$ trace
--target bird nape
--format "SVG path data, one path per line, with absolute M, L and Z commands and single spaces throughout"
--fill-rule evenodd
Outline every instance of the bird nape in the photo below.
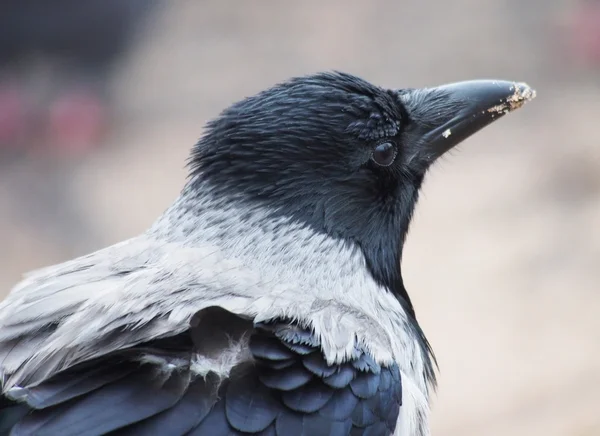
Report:
M 536 95 L 526 84 L 501 81 L 471 81 L 424 89 L 383 89 L 347 73 L 322 73 L 289 80 L 231 106 L 211 122 L 190 155 L 190 179 L 171 207 L 143 234 L 91 254 L 29 274 L 0 305 L 0 371 L 2 382 L 1 431 L 15 435 L 89 435 L 114 434 L 157 435 L 428 435 L 429 396 L 435 385 L 435 362 L 402 279 L 401 262 L 404 242 L 425 172 L 436 159 L 459 142 Z

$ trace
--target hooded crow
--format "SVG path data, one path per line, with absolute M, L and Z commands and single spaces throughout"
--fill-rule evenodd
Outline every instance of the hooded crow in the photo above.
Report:
M 535 96 L 534 91 L 523 83 L 500 81 L 470 81 L 423 89 L 385 89 L 348 74 L 333 72 L 294 78 L 232 105 L 207 125 L 204 135 L 190 153 L 188 180 L 179 197 L 145 233 L 105 249 L 31 274 L 16 286 L 0 306 L 0 372 L 2 383 L 2 426 L 10 435 L 271 435 L 290 436 L 387 435 L 428 436 L 429 396 L 435 386 L 435 358 L 417 319 L 402 278 L 401 261 L 405 237 L 426 171 L 437 158 L 472 134 Z

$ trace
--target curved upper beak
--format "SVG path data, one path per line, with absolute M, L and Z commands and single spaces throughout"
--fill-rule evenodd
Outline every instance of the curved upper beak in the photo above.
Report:
M 422 149 L 417 153 L 428 160 L 433 160 L 478 131 L 504 115 L 523 106 L 527 102 L 535 98 L 536 92 L 526 84 L 496 80 L 476 80 L 454 83 L 432 88 L 410 91 L 408 95 L 408 108 L 411 113 L 410 106 L 418 103 L 419 110 L 414 118 L 420 126 L 421 140 L 420 142 Z M 417 92 L 418 96 L 410 95 Z

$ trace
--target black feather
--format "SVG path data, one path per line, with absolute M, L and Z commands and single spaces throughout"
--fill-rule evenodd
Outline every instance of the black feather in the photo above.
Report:
M 320 377 L 327 377 L 333 375 L 336 371 L 336 366 L 332 365 L 328 365 L 325 359 L 321 353 L 313 353 L 303 358 L 302 362 L 303 362 L 304 367 L 314 374 Z
M 59 434 L 63 436 L 89 436 L 103 434 L 126 426 L 159 413 L 174 405 L 182 396 L 189 383 L 189 374 L 172 373 L 168 378 L 161 374 L 157 374 L 156 368 L 146 365 L 129 377 L 104 386 L 76 402 L 63 404 L 55 409 L 46 409 L 34 412 L 28 416 L 16 426 L 15 431 L 19 434 L 35 434 L 41 436 L 53 436 Z
M 249 344 L 250 350 L 253 356 L 267 360 L 285 360 L 293 358 L 296 356 L 294 352 L 285 346 L 277 338 L 263 335 L 253 335 L 250 339 Z
M 319 414 L 327 418 L 338 421 L 345 420 L 351 417 L 354 410 L 358 406 L 359 399 L 350 389 L 346 388 L 344 389 L 336 390 L 332 398 L 319 412 Z
M 218 381 L 214 374 L 210 374 L 205 378 L 197 378 L 191 382 L 187 391 L 178 403 L 169 409 L 152 417 L 112 433 L 111 436 L 178 435 L 182 435 L 196 427 L 208 414 L 217 399 L 216 397 L 215 386 Z
M 322 380 L 314 379 L 305 385 L 291 391 L 283 392 L 281 398 L 284 404 L 291 409 L 298 412 L 311 413 L 315 412 L 322 408 L 332 397 L 334 393 L 333 389 L 323 384 Z
M 317 414 L 304 415 L 304 425 L 303 427 L 306 435 L 332 436 L 343 436 L 348 435 L 352 427 L 352 423 L 350 419 L 348 419 L 341 421 L 331 420 Z
M 277 436 L 276 427 L 275 423 L 272 424 L 264 430 L 259 433 L 256 434 L 256 436 Z
M 240 377 L 233 376 L 228 384 L 225 395 L 225 410 L 227 419 L 231 426 L 236 429 L 248 433 L 254 433 L 259 432 L 267 428 L 274 420 L 281 408 L 280 404 L 268 388 L 259 382 L 255 374 L 249 371 Z
M 311 436 L 305 431 L 304 424 L 303 415 L 299 413 L 294 412 L 290 412 L 282 414 L 277 417 L 276 424 L 276 431 L 278 436 Z
M 135 363 L 125 363 L 117 365 L 112 362 L 106 362 L 105 364 L 88 370 L 79 369 L 59 374 L 43 384 L 27 389 L 26 401 L 32 408 L 41 409 L 61 403 L 65 402 L 74 398 L 91 392 L 107 384 L 118 380 L 132 373 L 140 365 Z
M 14 428 L 15 435 L 78 435 L 91 436 L 111 432 L 117 436 L 166 434 L 177 436 L 185 434 L 244 435 L 304 434 L 347 435 L 354 424 L 353 432 L 378 432 L 382 427 L 374 424 L 381 423 L 392 432 L 396 425 L 401 399 L 400 373 L 396 366 L 380 367 L 359 348 L 348 362 L 340 365 L 327 365 L 322 352 L 311 347 L 309 354 L 302 354 L 305 349 L 292 348 L 270 330 L 260 328 L 251 335 L 254 350 L 263 357 L 235 366 L 227 379 L 222 380 L 215 374 L 194 378 L 185 370 L 163 373 L 155 366 L 124 360 L 137 354 L 132 352 L 63 373 L 30 391 L 32 404 L 45 407 L 28 415 Z M 189 353 L 190 342 L 185 338 L 177 336 L 173 342 L 162 340 L 139 346 L 146 353 Z M 297 328 L 284 328 L 281 320 L 277 332 L 288 331 L 303 342 L 313 342 Z
M 362 436 L 391 436 L 392 433 L 385 423 L 381 422 L 376 422 L 364 429 Z
M 386 391 L 391 388 L 392 380 L 392 376 L 389 369 L 387 368 L 380 372 L 380 382 L 378 388 L 379 391 Z
M 381 420 L 373 411 L 370 406 L 366 400 L 360 400 L 353 412 L 351 417 L 353 425 L 359 427 L 365 427 L 375 423 Z
M 11 429 L 31 410 L 26 404 L 18 403 L 4 397 L 0 397 L 0 436 L 9 436 Z
M 328 385 L 335 388 L 343 388 L 349 385 L 349 384 L 353 379 L 355 375 L 355 370 L 351 366 L 347 364 L 343 364 L 337 368 L 335 373 L 330 376 L 323 378 L 324 382 Z
M 307 345 L 299 343 L 285 342 L 284 340 L 283 344 L 291 350 L 300 355 L 307 355 L 316 351 L 314 347 Z
M 287 391 L 298 388 L 306 384 L 313 378 L 313 374 L 304 368 L 300 362 L 293 365 L 293 366 L 279 370 L 274 370 L 262 371 L 259 377 L 262 383 L 264 383 L 267 387 L 284 391 Z
M 260 358 L 255 358 L 255 361 L 260 365 L 268 367 L 274 369 L 278 370 L 279 369 L 283 369 L 291 366 L 296 363 L 296 359 L 278 360 L 268 360 Z
M 379 386 L 380 382 L 380 374 L 370 373 L 359 373 L 355 379 L 351 381 L 350 386 L 355 395 L 359 397 L 364 399 L 369 398 L 375 395 Z
M 218 401 L 203 421 L 194 429 L 187 433 L 186 436 L 239 436 L 241 433 L 232 428 L 226 417 L 225 410 L 225 401 Z

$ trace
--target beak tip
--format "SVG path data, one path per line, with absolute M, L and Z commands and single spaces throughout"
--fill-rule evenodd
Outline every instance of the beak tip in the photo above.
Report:
M 523 82 L 513 82 L 508 90 L 512 92 L 508 96 L 500 101 L 499 104 L 492 106 L 486 110 L 493 116 L 496 115 L 501 115 L 509 113 L 522 107 L 526 103 L 534 99 L 537 95 L 536 91 L 527 84 Z

